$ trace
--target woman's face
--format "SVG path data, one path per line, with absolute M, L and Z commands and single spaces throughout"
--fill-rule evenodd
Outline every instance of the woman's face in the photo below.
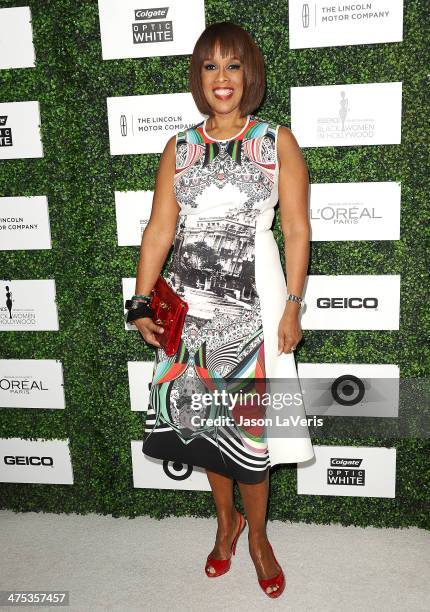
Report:
M 201 69 L 201 80 L 203 89 L 206 99 L 213 111 L 223 114 L 228 113 L 239 107 L 243 92 L 244 70 L 242 62 L 237 57 L 229 56 L 222 59 L 219 48 L 217 45 L 212 56 L 204 60 Z

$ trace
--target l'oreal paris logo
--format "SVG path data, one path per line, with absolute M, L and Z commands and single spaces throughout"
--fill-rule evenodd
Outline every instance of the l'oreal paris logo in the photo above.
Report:
M 21 394 L 25 393 L 34 389 L 41 391 L 49 391 L 49 388 L 45 387 L 42 380 L 36 380 L 13 378 L 12 377 L 8 378 L 0 378 L 0 390 L 5 391 L 10 391 L 14 393 Z
M 310 214 L 312 220 L 334 221 L 337 224 L 353 224 L 357 223 L 362 219 L 380 219 L 384 217 L 376 214 L 375 208 L 361 207 L 360 204 L 347 203 L 345 204 L 340 204 L 337 206 L 329 205 L 316 209 L 311 209 Z
M 378 309 L 378 298 L 374 297 L 368 297 L 364 298 L 358 297 L 336 297 L 332 298 L 328 297 L 317 298 L 317 308 L 323 308 L 327 309 L 332 308 L 337 308 L 341 309 L 345 308 L 356 309 L 366 308 L 367 309 Z

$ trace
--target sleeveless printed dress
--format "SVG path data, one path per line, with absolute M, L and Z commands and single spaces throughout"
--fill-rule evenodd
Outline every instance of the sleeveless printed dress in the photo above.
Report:
M 142 450 L 147 456 L 211 470 L 245 483 L 255 483 L 264 479 L 268 469 L 278 463 L 305 461 L 315 456 L 306 426 L 302 437 L 269 437 L 259 417 L 264 417 L 264 408 L 248 398 L 264 396 L 269 376 L 298 382 L 294 353 L 277 355 L 277 328 L 284 309 L 287 291 L 278 248 L 271 229 L 278 192 L 277 126 L 250 114 L 239 133 L 226 140 L 215 139 L 206 134 L 206 120 L 176 134 L 176 166 L 174 190 L 180 208 L 169 272 L 164 278 L 189 304 L 178 352 L 169 358 L 161 348 L 156 348 Z M 235 406 L 228 401 L 229 393 L 236 394 Z

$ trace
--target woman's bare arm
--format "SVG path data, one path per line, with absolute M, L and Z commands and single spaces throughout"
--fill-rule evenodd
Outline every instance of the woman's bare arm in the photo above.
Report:
M 280 165 L 279 176 L 279 200 L 281 225 L 284 238 L 285 260 L 288 292 L 301 296 L 306 278 L 309 260 L 310 246 L 310 235 L 311 231 L 308 212 L 308 169 L 300 148 L 292 132 L 287 127 L 282 126 L 278 127 L 278 156 Z M 299 304 L 289 300 L 286 305 L 286 312 L 299 313 Z
M 142 236 L 139 260 L 137 268 L 135 294 L 149 294 L 159 275 L 174 239 L 177 220 L 180 209 L 175 196 L 173 185 L 175 170 L 175 152 L 176 136 L 172 136 L 167 142 L 160 159 L 158 168 L 150 218 Z
M 308 267 L 310 248 L 310 225 L 308 213 L 308 169 L 302 153 L 294 136 L 288 128 L 280 126 L 278 130 L 279 184 L 279 197 L 281 224 L 284 240 L 287 286 L 288 292 L 301 296 L 303 291 Z M 303 338 L 299 317 L 300 307 L 298 303 L 293 301 L 287 301 L 278 328 L 278 352 L 290 353 Z

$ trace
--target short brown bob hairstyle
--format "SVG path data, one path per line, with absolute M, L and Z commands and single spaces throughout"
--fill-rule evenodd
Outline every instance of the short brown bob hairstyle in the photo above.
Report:
M 242 116 L 252 113 L 261 104 L 265 91 L 265 74 L 264 59 L 261 51 L 249 33 L 238 25 L 228 21 L 224 21 L 209 25 L 201 34 L 194 47 L 191 59 L 189 73 L 189 87 L 197 107 L 202 114 L 212 115 L 212 110 L 206 99 L 201 82 L 201 70 L 204 60 L 210 58 L 218 43 L 222 57 L 226 57 L 230 54 L 240 60 L 244 69 L 244 85 L 240 108 Z

